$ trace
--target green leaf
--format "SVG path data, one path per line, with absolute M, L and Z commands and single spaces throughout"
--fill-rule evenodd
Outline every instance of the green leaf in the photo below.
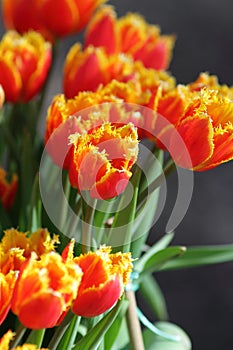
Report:
M 39 183 L 39 174 L 36 174 L 32 190 L 31 200 L 29 214 L 29 222 L 28 229 L 32 232 L 33 232 L 43 225 L 41 225 L 41 212 L 42 206 L 40 194 Z
M 56 348 L 56 350 L 61 350 L 65 349 L 67 350 L 71 350 L 75 341 L 76 336 L 78 332 L 79 324 L 80 326 L 81 317 L 79 316 L 73 315 L 73 317 L 70 323 L 61 340 Z
M 161 250 L 167 247 L 172 240 L 174 236 L 174 233 L 171 232 L 166 234 L 149 249 L 146 252 L 139 260 L 135 261 L 135 270 L 136 270 L 140 273 L 144 268 L 145 264 L 155 255 Z
M 156 253 L 147 260 L 143 267 L 143 270 L 141 271 L 139 279 L 141 279 L 143 275 L 143 274 L 150 273 L 160 270 L 161 270 L 162 265 L 167 262 L 167 261 L 178 257 L 185 252 L 186 248 L 182 246 L 173 246 L 161 250 Z
M 120 311 L 117 317 L 114 321 L 109 329 L 105 335 L 105 350 L 112 350 L 114 349 L 114 345 L 117 341 L 117 338 L 119 334 L 122 324 L 124 317 L 128 307 L 128 300 L 125 300 L 125 302 Z M 128 329 L 123 329 L 126 330 Z M 121 336 L 122 338 L 122 333 Z
M 154 333 L 147 329 L 143 332 L 143 337 L 145 345 L 145 349 L 148 350 L 191 350 L 192 347 L 190 339 L 183 329 L 182 329 L 176 325 L 168 322 L 158 322 L 154 324 L 157 328 L 166 333 L 172 335 L 177 336 L 179 340 L 177 341 L 168 340 L 160 336 L 155 335 Z
M 223 263 L 233 261 L 233 244 L 228 245 L 210 246 L 206 246 L 188 247 L 184 254 L 177 259 L 166 262 L 161 268 L 161 270 L 173 270 L 177 269 L 194 267 L 219 263 Z
M 125 302 L 126 301 L 122 298 L 113 309 L 96 324 L 73 348 L 73 350 L 96 350 L 96 349 L 100 343 L 105 334 L 112 324 L 119 313 Z
M 32 330 L 29 335 L 26 341 L 27 343 L 34 344 L 39 348 L 40 348 L 43 342 L 44 337 L 45 333 L 45 329 L 41 329 L 37 330 Z
M 162 320 L 164 321 L 168 319 L 168 315 L 165 298 L 164 297 L 162 292 L 158 284 L 153 276 L 149 274 L 147 274 L 143 276 L 143 277 L 140 284 L 139 292 L 147 302 L 154 313 L 157 319 Z

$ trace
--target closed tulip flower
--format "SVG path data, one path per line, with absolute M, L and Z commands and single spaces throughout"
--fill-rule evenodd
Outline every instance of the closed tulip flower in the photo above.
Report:
M 3 17 L 6 28 L 15 30 L 22 34 L 30 30 L 34 30 L 39 32 L 47 39 L 53 40 L 56 37 L 62 37 L 82 30 L 89 20 L 96 8 L 101 4 L 105 2 L 105 0 L 40 0 L 41 1 L 33 0 L 3 0 L 2 5 Z
M 38 3 L 38 9 L 40 17 L 42 21 L 45 26 L 53 35 L 57 37 L 61 37 L 66 36 L 73 33 L 78 32 L 83 29 L 91 17 L 96 8 L 101 4 L 105 2 L 105 0 L 45 0 L 39 0 Z
M 4 35 L 0 43 L 0 69 L 1 73 L 0 78 L 0 83 L 4 89 L 6 101 L 14 103 L 17 102 L 26 102 L 30 100 L 38 93 L 39 93 L 46 79 L 51 63 L 51 45 L 43 39 L 43 38 L 38 32 L 28 32 L 22 36 L 13 30 Z
M 36 254 L 32 253 L 31 257 L 21 266 L 20 272 L 14 289 L 11 306 L 12 310 L 18 317 L 22 324 L 28 328 L 37 329 L 54 327 L 62 314 L 71 304 L 77 293 L 82 274 L 81 270 L 77 265 L 70 261 L 65 263 L 62 258 L 58 253 L 52 252 L 43 255 L 38 261 Z
M 103 247 L 95 252 L 90 252 L 73 259 L 83 271 L 83 275 L 77 297 L 73 303 L 72 310 L 75 314 L 86 317 L 93 317 L 103 313 L 110 309 L 114 305 L 124 292 L 124 286 L 129 282 L 129 278 L 132 268 L 131 253 L 121 253 L 111 254 L 111 247 Z

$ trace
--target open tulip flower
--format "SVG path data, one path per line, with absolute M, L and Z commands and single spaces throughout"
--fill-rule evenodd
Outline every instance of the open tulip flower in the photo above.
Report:
M 21 35 L 14 31 L 8 31 L 3 37 L 0 43 L 0 68 L 1 72 L 0 79 L 0 83 L 4 89 L 6 101 L 13 102 L 26 102 L 32 99 L 41 89 L 46 79 L 51 63 L 51 45 L 43 39 L 43 38 L 38 32 L 29 32 L 21 36 Z
M 127 185 L 128 181 L 132 174 L 130 170 L 137 158 L 138 148 L 137 132 L 133 124 L 127 124 L 122 126 L 112 125 L 109 122 L 89 130 L 86 134 L 80 135 L 78 133 L 70 136 L 70 140 L 74 147 L 69 169 L 69 177 L 72 186 L 77 188 L 81 191 L 90 190 L 90 196 L 94 198 L 107 199 L 113 198 L 123 192 Z
M 102 314 L 112 307 L 122 295 L 124 290 L 124 287 L 129 281 L 130 274 L 132 270 L 132 262 L 130 253 L 119 253 L 111 254 L 111 247 L 102 247 L 95 252 L 90 252 L 73 259 L 81 268 L 83 272 L 83 275 L 77 296 L 72 305 L 72 310 L 75 314 L 86 317 L 93 317 Z
M 169 124 L 166 128 L 159 129 L 158 123 L 156 132 L 158 139 L 158 145 L 163 140 L 168 147 L 175 162 L 182 167 L 192 169 L 196 171 L 204 171 L 215 167 L 222 163 L 229 161 L 233 158 L 233 115 L 232 88 L 222 87 L 218 85 L 216 79 L 213 84 L 213 79 L 205 75 L 198 78 L 197 81 L 187 86 L 180 86 L 164 95 L 159 101 L 157 110 L 159 114 L 166 118 Z M 177 141 L 180 136 L 184 143 Z M 211 90 L 208 88 L 211 83 Z M 202 138 L 202 142 L 198 141 Z
M 17 279 L 13 294 L 11 307 L 13 312 L 17 315 L 22 323 L 28 328 L 37 329 L 54 327 L 62 314 L 70 306 L 72 301 L 76 296 L 81 278 L 82 272 L 77 264 L 70 262 L 64 263 L 61 256 L 58 253 L 52 252 L 41 256 L 40 260 L 38 260 L 36 254 L 32 254 L 31 256 L 21 267 L 18 279 Z
M 170 61 L 171 52 L 174 41 L 174 36 L 161 36 L 160 33 L 159 27 L 147 24 L 145 20 L 140 15 L 131 13 L 119 19 L 116 19 L 116 14 L 111 6 L 104 6 L 94 15 L 87 28 L 85 39 L 85 48 L 89 45 L 104 47 L 108 54 L 119 53 L 119 52 L 126 53 L 132 56 L 134 60 L 141 60 L 146 67 L 156 69 L 167 69 Z

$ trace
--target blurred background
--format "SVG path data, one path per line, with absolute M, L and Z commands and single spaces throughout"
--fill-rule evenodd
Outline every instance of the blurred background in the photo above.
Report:
M 120 17 L 127 12 L 140 12 L 149 23 L 158 24 L 163 34 L 175 34 L 177 38 L 172 61 L 169 71 L 176 77 L 178 83 L 187 83 L 196 79 L 199 73 L 206 71 L 219 77 L 219 81 L 223 84 L 233 85 L 233 29 L 232 22 L 233 4 L 232 0 L 198 0 L 194 1 L 186 0 L 110 0 L 109 4 L 113 5 Z M 161 272 L 156 275 L 167 301 L 170 320 L 184 328 L 191 337 L 194 350 L 233 350 L 233 342 L 232 322 L 233 318 L 233 263 L 171 272 Z M 205 173 L 195 173 L 194 190 L 192 200 L 187 213 L 182 222 L 177 228 L 173 244 L 186 245 L 204 245 L 233 243 L 233 161 Z M 82 33 L 68 38 L 61 43 L 59 54 L 44 108 L 46 110 L 54 94 L 61 91 L 62 65 L 71 43 L 82 40 Z M 166 205 L 160 218 L 153 228 L 150 237 L 151 242 L 156 241 L 163 233 L 176 197 L 177 186 L 175 174 L 169 178 Z M 143 310 L 153 322 L 154 320 L 146 306 L 142 305 Z M 4 33 L 3 23 L 1 18 L 0 34 Z M 43 130 L 45 112 L 40 122 Z

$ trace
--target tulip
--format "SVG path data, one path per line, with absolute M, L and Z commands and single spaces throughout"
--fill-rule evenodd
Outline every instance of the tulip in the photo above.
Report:
M 32 252 L 35 252 L 38 256 L 55 250 L 55 246 L 59 241 L 56 235 L 52 238 L 47 230 L 48 229 L 39 229 L 32 233 L 28 238 L 28 233 L 21 232 L 17 230 L 12 228 L 4 231 L 4 235 L 1 241 L 0 246 L 0 265 L 1 271 L 5 274 L 11 271 L 18 271 L 27 258 L 29 258 Z
M 197 87 L 199 83 L 196 82 L 186 87 L 179 86 L 171 92 L 164 96 L 158 103 L 158 110 L 161 115 L 167 119 L 170 125 L 160 130 L 157 122 L 157 135 L 158 140 L 157 144 L 160 145 L 160 141 L 165 144 L 174 160 L 179 166 L 197 171 L 203 171 L 208 170 L 228 161 L 233 159 L 233 116 L 232 89 L 225 86 L 219 88 L 215 84 L 215 88 L 210 90 L 206 87 L 199 89 Z
M 81 135 L 77 134 L 71 135 L 70 140 L 73 145 L 73 154 L 69 169 L 69 177 L 72 186 L 82 191 L 89 190 L 91 197 L 101 199 L 109 199 L 118 195 L 124 191 L 132 174 L 130 169 L 137 159 L 138 147 L 137 132 L 133 124 L 127 124 L 122 126 L 118 126 L 107 123 L 101 125 L 89 130 L 89 132 Z
M 6 100 L 13 103 L 18 102 L 26 102 L 30 100 L 38 93 L 39 93 L 46 79 L 51 63 L 51 45 L 47 42 L 45 42 L 42 36 L 36 32 L 29 32 L 21 36 L 17 32 L 11 31 L 4 35 L 0 43 L 0 69 L 1 73 L 0 78 L 0 83 L 4 89 Z
M 145 67 L 156 69 L 167 69 L 169 64 L 174 41 L 174 36 L 161 36 L 160 33 L 159 27 L 147 24 L 143 18 L 137 14 L 133 14 L 131 13 L 117 20 L 114 10 L 111 6 L 103 6 L 92 18 L 87 28 L 85 36 L 85 47 L 92 45 L 98 47 L 104 47 L 107 53 L 110 54 L 119 52 L 126 53 L 132 56 L 134 60 L 139 60 L 143 63 Z
M 5 170 L 4 169 L 0 167 L 0 200 L 6 210 L 10 210 L 14 202 L 16 196 L 18 185 L 18 178 L 16 174 L 13 175 L 11 180 L 9 183 L 6 178 L 7 174 Z
M 65 36 L 81 31 L 87 23 L 91 17 L 93 13 L 98 6 L 107 0 L 55 0 L 39 0 L 38 3 L 38 9 L 40 17 L 42 20 L 42 22 L 45 26 L 53 35 L 57 37 L 61 37 Z
M 3 0 L 2 5 L 3 17 L 6 28 L 15 30 L 22 34 L 30 30 L 34 30 L 39 32 L 47 39 L 54 40 L 55 37 L 62 37 L 82 30 L 89 20 L 95 10 L 101 3 L 105 2 L 105 0 L 61 0 L 57 1 L 51 0 Z
M 94 47 L 90 46 L 83 52 L 80 44 L 74 44 L 71 48 L 66 58 L 64 68 L 64 91 L 67 98 L 71 98 L 75 96 L 80 91 L 95 91 L 100 84 L 107 84 L 111 79 L 109 70 L 110 64 L 107 56 L 102 48 L 95 49 Z
M 0 325 L 2 324 L 6 317 L 8 313 L 11 306 L 11 300 L 14 286 L 16 281 L 17 275 L 14 271 L 11 271 L 6 275 L 1 272 L 0 273 L 0 292 L 1 290 L 0 297 Z
M 17 315 L 22 324 L 26 327 L 34 329 L 49 328 L 55 326 L 61 316 L 71 304 L 77 293 L 82 274 L 81 269 L 74 263 L 70 261 L 65 263 L 62 258 L 58 253 L 52 252 L 41 256 L 40 260 L 37 260 L 36 254 L 32 253 L 31 257 L 21 267 L 19 276 L 16 282 L 13 294 L 11 307 L 13 312 Z
M 95 252 L 90 252 L 73 259 L 83 271 L 83 275 L 77 297 L 74 301 L 72 306 L 72 310 L 75 314 L 86 317 L 93 317 L 103 313 L 110 309 L 117 301 L 123 293 L 124 287 L 129 281 L 129 276 L 132 270 L 132 262 L 130 253 L 121 253 L 111 254 L 111 248 L 107 247 L 102 247 Z

